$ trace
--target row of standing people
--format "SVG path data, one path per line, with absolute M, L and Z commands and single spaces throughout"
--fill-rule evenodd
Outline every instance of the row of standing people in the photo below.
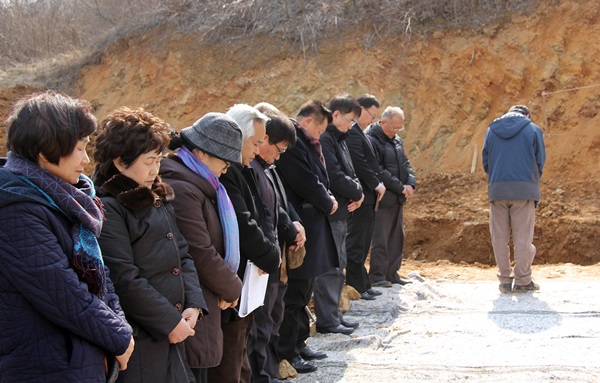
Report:
M 317 369 L 308 359 L 323 358 L 324 354 L 307 348 L 308 318 L 305 308 L 314 291 L 318 331 L 348 333 L 359 324 L 344 321 L 338 308 L 346 263 L 346 246 L 353 251 L 355 246 L 345 242 L 350 218 L 349 238 L 359 244 L 360 254 L 348 266 L 348 283 L 367 296 L 377 295 L 369 283 L 399 283 L 400 254 L 382 251 L 378 268 L 374 267 L 373 250 L 403 238 L 382 234 L 383 243 L 373 242 L 370 280 L 364 266 L 370 233 L 353 226 L 360 239 L 353 238 L 351 214 L 362 210 L 371 216 L 391 208 L 382 225 L 391 235 L 401 234 L 401 205 L 414 189 L 414 176 L 396 133 L 403 125 L 403 114 L 400 108 L 387 108 L 380 122 L 371 125 L 362 149 L 378 182 L 374 183 L 353 173 L 357 162 L 344 142 L 351 128 L 361 134 L 368 114 L 374 123 L 378 101 L 370 95 L 356 101 L 346 94 L 333 98 L 328 108 L 316 100 L 305 103 L 291 120 L 270 104 L 235 105 L 226 114 L 210 113 L 176 135 L 164 121 L 143 110 L 118 109 L 103 120 L 95 145 L 93 182 L 82 173 L 88 161 L 86 146 L 97 125 L 89 104 L 50 92 L 19 101 L 7 123 L 9 156 L 0 178 L 2 237 L 2 294 L 17 306 L 2 320 L 14 327 L 3 343 L 0 370 L 9 381 L 103 381 L 113 364 L 121 369 L 119 381 L 276 382 L 280 359 L 287 359 L 302 373 Z M 264 306 L 242 319 L 236 311 L 247 260 L 270 275 Z M 298 250 L 307 247 L 303 265 L 292 270 L 285 267 L 287 249 Z M 24 329 L 41 324 L 43 330 L 31 333 Z M 166 147 L 179 150 L 164 158 Z
M 305 265 L 289 273 L 288 292 L 285 296 L 285 314 L 280 333 L 279 347 L 280 357 L 287 360 L 300 372 L 313 372 L 318 366 L 311 360 L 325 358 L 326 354 L 308 347 L 306 341 L 309 336 L 309 317 L 304 309 L 313 295 L 317 332 L 351 334 L 361 323 L 346 321 L 338 307 L 344 283 L 356 288 L 363 299 L 372 300 L 382 293 L 372 286 L 391 287 L 393 283 L 404 284 L 409 283 L 398 275 L 401 263 L 404 237 L 402 207 L 416 187 L 416 178 L 404 151 L 403 142 L 396 134 L 404 128 L 404 112 L 398 107 L 387 107 L 377 122 L 380 104 L 374 96 L 368 95 L 355 99 L 344 93 L 333 98 L 327 107 L 314 100 L 302 106 L 295 119 L 298 137 L 296 145 L 285 153 L 276 163 L 286 187 L 288 198 L 306 226 L 307 236 Z M 369 273 L 365 263 L 369 250 L 371 255 Z

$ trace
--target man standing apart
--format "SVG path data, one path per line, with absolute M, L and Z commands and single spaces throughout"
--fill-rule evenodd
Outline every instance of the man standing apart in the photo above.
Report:
M 540 198 L 540 188 L 539 183 L 546 157 L 542 131 L 538 126 L 531 122 L 529 109 L 522 105 L 515 105 L 504 115 L 491 123 L 486 133 L 482 154 L 483 167 L 488 176 L 488 195 L 490 203 L 490 230 L 493 250 L 499 270 L 497 274 L 500 282 L 499 288 L 502 293 L 540 290 L 538 285 L 533 282 L 531 276 L 531 265 L 536 253 L 536 248 L 533 243 L 535 220 L 535 208 Z M 509 242 L 512 230 L 515 266 L 513 271 L 510 261 L 510 253 Z
M 383 113 L 380 121 L 371 125 L 365 132 L 371 143 L 381 170 L 380 176 L 386 188 L 386 192 L 381 200 L 375 219 L 375 228 L 372 242 L 369 277 L 373 287 L 389 287 L 393 284 L 403 285 L 411 282 L 399 277 L 398 272 L 401 266 L 404 241 L 403 214 L 403 206 L 406 202 L 408 197 L 412 196 L 416 187 L 416 178 L 404 150 L 402 138 L 396 136 L 398 132 L 404 129 L 404 111 L 398 107 L 387 107 Z
M 361 107 L 361 114 L 349 132 L 345 141 L 351 156 L 353 166 L 361 184 L 365 198 L 362 205 L 356 210 L 348 221 L 348 234 L 346 242 L 347 256 L 346 283 L 354 288 L 361 294 L 361 298 L 367 300 L 374 300 L 376 295 L 381 295 L 380 291 L 372 289 L 365 264 L 373 234 L 376 202 L 381 200 L 385 192 L 386 188 L 379 178 L 380 169 L 371 144 L 365 135 L 364 130 L 376 120 L 380 105 L 377 99 L 371 95 L 364 95 L 356 100 Z

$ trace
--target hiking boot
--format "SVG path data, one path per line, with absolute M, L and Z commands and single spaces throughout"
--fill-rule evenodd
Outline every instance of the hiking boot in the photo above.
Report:
M 512 292 L 515 293 L 524 293 L 532 291 L 537 291 L 540 289 L 539 285 L 532 281 L 527 285 L 522 286 L 516 285 L 514 286 Z
M 506 283 L 508 284 L 501 284 L 499 285 L 499 289 L 501 293 L 511 293 L 512 291 L 512 284 L 510 283 Z

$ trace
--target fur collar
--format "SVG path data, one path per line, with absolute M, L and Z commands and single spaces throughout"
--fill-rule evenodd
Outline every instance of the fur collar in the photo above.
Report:
M 169 185 L 161 181 L 160 177 L 157 177 L 151 189 L 139 186 L 134 180 L 122 174 L 116 174 L 102 185 L 102 190 L 115 197 L 119 203 L 130 209 L 137 210 L 153 205 L 156 199 L 160 199 L 164 201 L 171 201 L 174 197 L 174 191 Z

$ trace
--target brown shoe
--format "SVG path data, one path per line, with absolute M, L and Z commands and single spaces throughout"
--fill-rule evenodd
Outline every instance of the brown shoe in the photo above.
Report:
M 511 293 L 512 291 L 512 283 L 509 283 L 505 284 L 501 284 L 499 285 L 499 289 L 501 293 Z
M 512 290 L 513 293 L 524 293 L 532 291 L 536 291 L 540 290 L 540 286 L 532 281 L 527 285 L 522 286 L 516 285 L 514 286 Z

